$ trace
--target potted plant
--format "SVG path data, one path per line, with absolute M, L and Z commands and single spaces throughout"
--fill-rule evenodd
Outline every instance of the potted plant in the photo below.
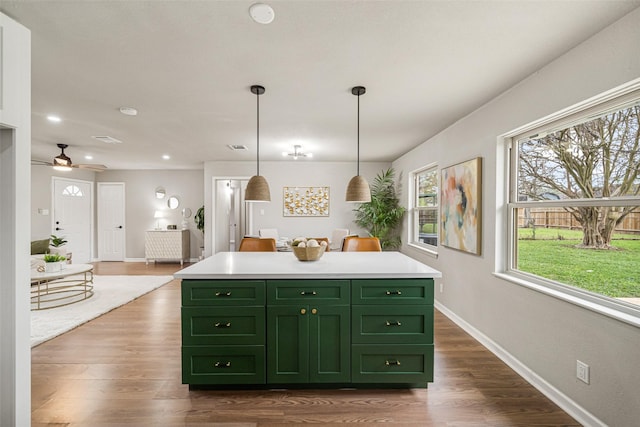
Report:
M 45 263 L 45 272 L 50 273 L 61 271 L 66 260 L 66 257 L 56 253 L 51 254 L 45 254 L 43 259 Z
M 194 221 L 196 224 L 197 229 L 201 231 L 203 233 L 203 237 L 204 239 L 205 225 L 205 209 L 203 204 L 197 211 L 194 217 Z M 199 258 L 201 259 L 203 258 L 204 246 L 200 246 L 201 252 L 201 254 Z
M 66 249 L 61 248 L 68 242 L 64 237 L 59 237 L 55 235 L 51 235 L 50 238 L 50 246 L 53 248 L 49 251 L 52 253 L 56 253 L 61 255 L 64 256 L 66 255 Z
M 371 185 L 371 202 L 363 203 L 355 210 L 356 218 L 355 223 L 368 231 L 370 235 L 379 238 L 383 250 L 397 249 L 401 245 L 400 230 L 401 222 L 406 209 L 400 205 L 399 200 L 396 194 L 396 188 L 394 180 L 395 172 L 393 168 L 390 168 L 378 174 Z

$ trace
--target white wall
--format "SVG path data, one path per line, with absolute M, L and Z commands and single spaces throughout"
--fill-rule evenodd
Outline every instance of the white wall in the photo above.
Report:
M 612 426 L 639 425 L 640 405 L 638 358 L 640 354 L 640 332 L 638 328 L 493 276 L 497 259 L 496 228 L 505 225 L 496 223 L 499 199 L 495 191 L 503 185 L 496 178 L 503 166 L 498 157 L 497 137 L 502 134 L 632 80 L 640 77 L 640 8 L 636 10 L 548 65 L 508 91 L 395 161 L 392 165 L 408 179 L 409 172 L 434 161 L 444 167 L 478 156 L 483 157 L 483 235 L 482 256 L 473 256 L 439 246 L 437 260 L 404 244 L 403 252 L 443 272 L 444 293 L 436 292 L 437 302 L 451 315 L 508 358 L 527 376 L 548 392 L 557 393 L 556 400 L 561 402 L 566 398 L 565 407 L 587 425 L 602 423 Z M 576 358 L 591 365 L 591 385 L 576 380 Z M 407 194 L 402 194 L 403 205 L 408 203 Z
M 30 423 L 31 400 L 30 389 L 30 346 L 29 261 L 29 238 L 26 232 L 30 228 L 29 209 L 29 196 L 30 184 L 29 165 L 31 149 L 31 36 L 29 30 L 0 12 L 0 240 L 2 244 L 2 254 L 0 258 L 0 426 L 13 426 L 28 427 Z
M 160 220 L 160 225 L 164 230 L 168 224 L 175 224 L 180 229 L 182 221 L 181 213 L 183 208 L 191 208 L 192 214 L 188 221 L 188 228 L 190 232 L 190 247 L 191 258 L 197 259 L 200 254 L 199 248 L 202 244 L 202 234 L 195 225 L 193 218 L 198 208 L 203 205 L 203 170 L 108 170 L 96 174 L 96 182 L 125 182 L 125 209 L 126 247 L 125 258 L 129 260 L 140 260 L 145 258 L 144 243 L 145 231 L 156 227 L 156 220 L 154 214 L 156 210 L 163 210 L 166 216 Z M 175 195 L 181 200 L 178 209 L 170 210 L 167 206 L 167 199 Z M 163 200 L 155 198 L 155 191 L 156 187 L 163 187 L 166 191 L 166 196 Z
M 356 172 L 356 162 L 331 162 L 295 161 L 291 160 L 274 162 L 260 162 L 260 173 L 268 180 L 271 196 L 271 203 L 251 203 L 253 211 L 253 230 L 256 234 L 260 228 L 278 228 L 280 236 L 294 237 L 299 236 L 330 237 L 333 228 L 348 228 L 354 232 L 366 235 L 365 231 L 356 226 L 352 210 L 358 205 L 344 201 L 348 182 Z M 283 217 L 283 190 L 285 186 L 291 187 L 330 186 L 330 213 L 328 217 Z M 205 206 L 212 207 L 212 178 L 219 177 L 250 178 L 256 171 L 256 162 L 206 162 L 204 176 L 205 194 Z M 360 173 L 371 183 L 377 174 L 389 167 L 390 163 L 364 163 L 360 162 Z M 205 238 L 205 256 L 211 255 L 213 230 L 206 229 Z M 212 224 L 211 207 L 206 212 L 206 224 Z

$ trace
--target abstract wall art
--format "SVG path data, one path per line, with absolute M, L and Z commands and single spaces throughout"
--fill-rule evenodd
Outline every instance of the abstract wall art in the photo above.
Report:
M 330 191 L 329 187 L 284 187 L 283 202 L 283 216 L 329 216 L 329 209 Z
M 482 158 L 479 157 L 442 169 L 441 174 L 441 239 L 444 246 L 478 255 L 481 253 L 481 200 L 482 178 Z

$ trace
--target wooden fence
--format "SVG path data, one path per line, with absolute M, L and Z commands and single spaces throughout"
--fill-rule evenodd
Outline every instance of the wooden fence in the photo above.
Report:
M 581 230 L 582 228 L 579 222 L 568 212 L 561 208 L 528 208 L 528 209 L 518 209 L 518 227 L 531 227 L 533 226 L 543 228 L 554 228 L 574 230 Z M 634 212 L 627 215 L 617 227 L 614 231 L 624 233 L 640 234 L 640 212 Z

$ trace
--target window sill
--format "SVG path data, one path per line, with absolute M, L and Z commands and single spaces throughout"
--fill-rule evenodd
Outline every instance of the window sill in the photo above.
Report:
M 611 299 L 606 299 L 593 294 L 550 282 L 538 281 L 530 277 L 516 273 L 494 272 L 494 276 L 519 285 L 567 302 L 636 327 L 640 327 L 640 307 L 636 308 L 635 306 Z
M 407 246 L 412 249 L 419 251 L 422 254 L 427 255 L 433 258 L 437 259 L 438 257 L 438 252 L 425 246 L 413 243 L 408 243 Z

